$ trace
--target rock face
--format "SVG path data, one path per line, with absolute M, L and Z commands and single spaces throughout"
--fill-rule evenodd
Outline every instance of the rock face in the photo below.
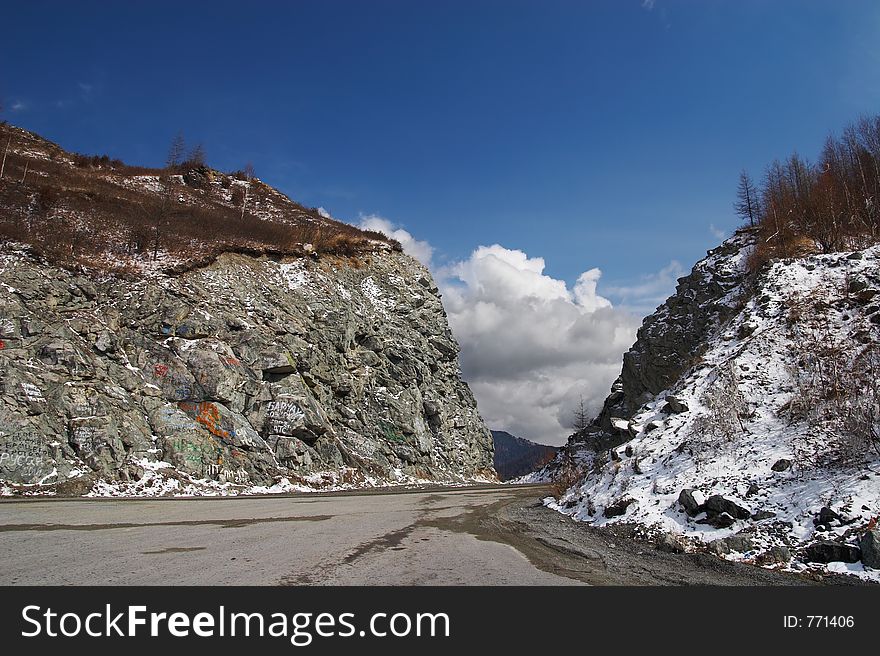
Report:
M 746 277 L 743 257 L 755 239 L 755 231 L 743 230 L 708 253 L 706 258 L 696 264 L 690 274 L 679 279 L 676 291 L 652 314 L 645 319 L 637 334 L 637 340 L 623 358 L 622 370 L 593 425 L 574 437 L 575 441 L 591 441 L 601 448 L 613 447 L 628 435 L 615 439 L 614 419 L 630 419 L 642 405 L 663 391 L 671 388 L 689 367 L 714 330 L 735 313 L 735 299 Z M 687 412 L 687 404 L 672 395 L 667 401 L 669 413 Z
M 330 257 L 274 259 L 226 253 L 211 264 L 177 276 L 151 275 L 132 280 L 109 277 L 98 280 L 39 263 L 21 252 L 0 255 L 0 478 L 11 484 L 63 485 L 71 480 L 102 481 L 110 486 L 141 479 L 148 470 L 210 485 L 270 486 L 286 479 L 311 486 L 321 475 L 332 483 L 373 484 L 410 478 L 452 482 L 493 476 L 493 442 L 479 415 L 471 391 L 459 377 L 458 346 L 449 329 L 436 287 L 426 269 L 404 254 L 382 250 L 356 260 Z
M 597 526 L 621 522 L 690 538 L 734 559 L 758 559 L 769 566 L 794 560 L 804 563 L 857 562 L 878 563 L 875 531 L 880 499 L 877 469 L 880 459 L 874 445 L 879 393 L 876 373 L 880 358 L 880 305 L 874 301 L 880 289 L 880 244 L 856 252 L 821 253 L 771 261 L 750 273 L 747 266 L 756 240 L 753 231 L 741 230 L 697 264 L 689 276 L 680 280 L 675 294 L 644 323 L 599 418 L 587 429 L 571 438 L 563 453 L 540 474 L 570 486 L 552 505 L 559 511 Z M 725 541 L 732 534 L 751 538 L 754 548 L 745 550 Z M 634 499 L 621 515 L 620 499 Z M 874 571 L 858 575 L 878 579 Z M 571 486 L 572 470 L 579 481 Z

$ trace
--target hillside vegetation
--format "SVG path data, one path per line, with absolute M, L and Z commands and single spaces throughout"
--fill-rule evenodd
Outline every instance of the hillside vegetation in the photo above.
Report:
M 246 172 L 222 173 L 204 165 L 204 153 L 199 149 L 185 161 L 174 160 L 164 168 L 133 167 L 105 156 L 88 156 L 73 154 L 31 132 L 6 124 L 0 124 L 0 157 L 3 161 L 0 179 L 0 242 L 22 244 L 49 262 L 66 267 L 121 273 L 140 273 L 153 269 L 180 271 L 206 263 L 225 251 L 281 255 L 327 254 L 354 256 L 378 248 L 400 249 L 399 244 L 380 233 L 364 231 L 329 218 L 299 204 Z
M 817 252 L 828 253 L 861 249 L 877 243 L 880 237 L 880 116 L 862 118 L 845 128 L 840 135 L 829 136 L 816 162 L 811 162 L 795 153 L 783 161 L 776 160 L 768 168 L 758 188 L 744 172 L 741 177 L 736 207 L 739 214 L 753 225 L 760 226 L 761 238 L 752 258 L 752 267 L 756 268 L 773 257 L 789 257 Z

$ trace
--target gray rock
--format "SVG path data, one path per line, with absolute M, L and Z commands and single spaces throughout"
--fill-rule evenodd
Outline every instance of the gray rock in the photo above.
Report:
M 826 540 L 814 543 L 805 549 L 804 554 L 807 562 L 825 563 L 836 562 L 855 563 L 860 561 L 861 557 L 861 551 L 858 546 L 831 541 Z
M 814 525 L 818 525 L 830 527 L 836 522 L 840 522 L 841 518 L 840 515 L 830 508 L 826 506 L 821 508 L 819 513 L 813 521 Z
M 786 564 L 791 561 L 792 556 L 788 547 L 782 546 L 775 546 L 760 554 L 756 558 L 756 563 L 763 566 L 781 564 Z
M 718 555 L 725 555 L 734 552 L 745 553 L 754 550 L 754 543 L 750 537 L 746 535 L 737 534 L 728 537 L 714 540 L 708 543 L 707 547 L 709 551 Z
M 621 373 L 611 390 L 595 423 L 605 434 L 611 435 L 611 417 L 630 419 L 640 406 L 665 390 L 671 389 L 685 371 L 692 365 L 694 358 L 707 336 L 737 311 L 734 306 L 718 302 L 738 290 L 748 274 L 744 269 L 729 266 L 740 254 L 753 246 L 757 236 L 755 231 L 740 231 L 696 264 L 688 275 L 679 279 L 675 294 L 670 297 L 651 315 L 646 318 L 638 331 L 636 342 L 624 355 Z M 603 448 L 616 445 L 613 440 Z
M 749 519 L 751 516 L 751 512 L 736 503 L 720 495 L 711 495 L 705 502 L 704 506 L 707 513 L 713 513 L 720 514 L 725 513 L 737 519 Z
M 735 523 L 736 519 L 726 512 L 721 513 L 715 513 L 707 514 L 707 517 L 699 521 L 699 523 L 707 524 L 719 529 L 731 527 Z
M 603 510 L 603 514 L 606 518 L 610 518 L 624 515 L 626 512 L 629 506 L 636 502 L 634 499 L 626 497 L 617 500 Z
M 680 400 L 674 396 L 670 395 L 665 398 L 666 403 L 661 411 L 671 414 L 678 414 L 687 412 L 689 408 L 685 402 Z
M 668 553 L 685 553 L 687 549 L 687 543 L 682 537 L 671 533 L 664 533 L 660 538 L 655 545 L 658 550 Z
M 792 464 L 790 460 L 786 459 L 779 459 L 771 467 L 772 471 L 777 472 L 782 472 L 790 469 Z
M 868 288 L 869 284 L 866 280 L 860 277 L 855 278 L 851 279 L 848 285 L 848 293 L 854 294 L 862 291 Z
M 167 475 L 267 486 L 284 477 L 294 481 L 321 472 L 351 481 L 395 480 L 398 473 L 445 482 L 472 480 L 475 476 L 492 476 L 493 443 L 468 387 L 460 378 L 457 348 L 430 274 L 414 260 L 398 252 L 378 251 L 359 263 L 344 260 L 259 258 L 226 253 L 211 264 L 182 274 L 129 280 L 98 279 L 52 267 L 20 254 L 5 254 L 0 286 L 17 290 L 1 300 L 3 339 L 16 347 L 0 349 L 0 479 L 12 484 L 53 484 L 60 490 L 80 491 L 100 478 L 110 483 L 136 480 L 143 473 L 142 459 L 168 462 Z M 85 472 L 82 485 L 68 482 L 69 472 Z
M 693 489 L 684 489 L 679 493 L 678 502 L 689 516 L 694 517 L 700 514 L 704 509 L 703 505 L 698 503 L 695 498 Z
M 864 565 L 876 569 L 880 569 L 880 529 L 874 529 L 865 531 L 861 536 L 859 540 L 859 546 L 861 550 L 861 560 Z

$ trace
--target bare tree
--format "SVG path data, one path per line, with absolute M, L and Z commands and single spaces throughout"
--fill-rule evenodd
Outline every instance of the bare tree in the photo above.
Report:
M 197 143 L 190 151 L 188 157 L 187 155 L 186 163 L 194 167 L 200 167 L 206 165 L 206 153 L 203 144 Z
M 168 168 L 172 168 L 181 164 L 183 161 L 186 148 L 185 140 L 182 132 L 178 132 L 172 141 L 169 150 L 166 165 Z
M 243 220 L 249 195 L 250 184 L 254 174 L 254 168 L 252 163 L 248 162 L 244 168 L 244 172 L 247 184 L 245 188 L 241 211 L 241 219 Z
M 585 402 L 583 396 L 581 395 L 576 406 L 572 413 L 572 423 L 571 427 L 577 432 L 581 432 L 587 428 L 590 424 L 591 418 Z
M 9 149 L 11 144 L 11 137 L 9 137 L 4 152 L 2 162 L 0 165 L 0 178 L 2 178 L 4 173 Z
M 740 179 L 737 194 L 737 199 L 734 204 L 734 208 L 738 215 L 744 219 L 748 219 L 751 226 L 755 226 L 759 220 L 760 208 L 758 198 L 758 192 L 753 182 L 747 172 L 744 169 L 740 174 Z

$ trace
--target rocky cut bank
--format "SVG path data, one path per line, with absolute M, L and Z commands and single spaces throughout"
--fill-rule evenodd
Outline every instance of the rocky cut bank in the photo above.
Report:
M 301 255 L 221 253 L 181 273 L 147 266 L 133 276 L 60 267 L 20 243 L 6 239 L 0 254 L 0 477 L 3 493 L 108 494 L 180 494 L 260 492 L 427 481 L 448 482 L 494 480 L 492 440 L 466 383 L 461 380 L 457 344 L 447 324 L 437 287 L 425 267 L 386 243 L 375 241 L 356 255 L 316 254 L 305 244 Z M 150 179 L 147 192 L 172 182 Z M 220 184 L 201 193 L 222 193 Z M 5 178 L 0 185 L 20 185 Z
M 624 356 L 622 372 L 598 417 L 589 428 L 571 437 L 564 451 L 541 475 L 560 479 L 568 488 L 551 506 L 593 525 L 624 524 L 658 540 L 663 547 L 675 550 L 707 549 L 727 558 L 798 570 L 848 572 L 880 582 L 880 473 L 880 247 L 776 259 L 753 271 L 748 265 L 759 236 L 755 229 L 742 229 L 711 252 L 680 280 L 675 293 L 644 321 L 634 345 Z

